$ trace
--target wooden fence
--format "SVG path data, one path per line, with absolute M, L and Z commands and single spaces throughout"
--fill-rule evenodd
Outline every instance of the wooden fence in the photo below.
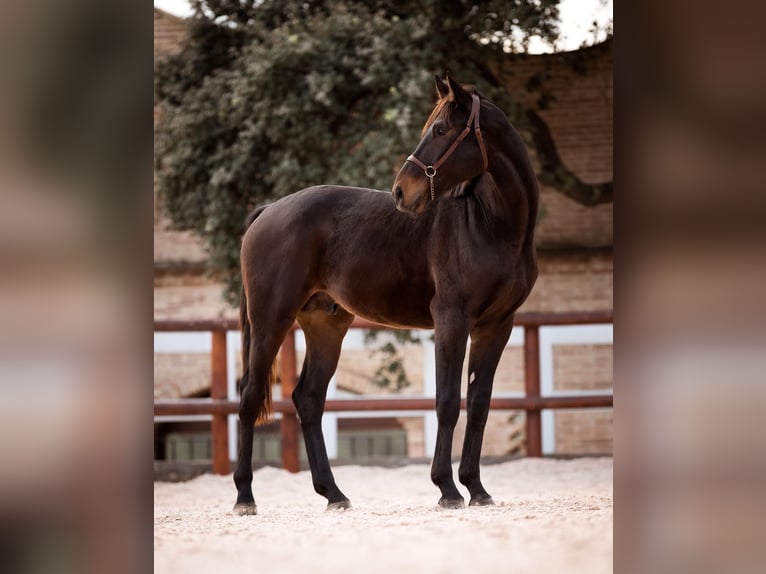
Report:
M 518 313 L 515 318 L 515 328 L 524 328 L 524 353 L 525 397 L 499 397 L 491 399 L 490 408 L 496 410 L 524 410 L 526 414 L 526 455 L 534 457 L 542 456 L 542 436 L 541 409 L 556 409 L 613 407 L 612 394 L 596 394 L 540 397 L 540 367 L 539 330 L 541 326 L 600 324 L 613 322 L 613 311 L 595 312 L 547 313 Z M 212 439 L 212 467 L 215 474 L 226 474 L 231 472 L 228 450 L 228 432 L 227 415 L 238 413 L 239 403 L 227 399 L 227 351 L 226 332 L 239 329 L 236 320 L 216 319 L 212 320 L 159 320 L 154 322 L 155 332 L 177 332 L 206 331 L 212 333 L 211 366 L 211 399 L 158 400 L 154 402 L 154 416 L 201 415 L 212 415 L 211 427 Z M 271 411 L 282 413 L 281 430 L 283 467 L 292 472 L 299 471 L 299 424 L 294 406 L 289 398 L 298 380 L 295 340 L 296 324 L 287 335 L 280 350 L 280 378 L 282 386 L 282 400 L 274 401 Z M 436 405 L 432 397 L 401 398 L 375 397 L 377 398 L 328 399 L 324 411 L 420 411 L 433 409 Z M 360 329 L 391 329 L 356 317 L 350 328 Z M 465 410 L 465 398 L 460 407 Z

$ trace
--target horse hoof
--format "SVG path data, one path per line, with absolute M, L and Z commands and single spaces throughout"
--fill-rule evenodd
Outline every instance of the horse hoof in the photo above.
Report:
M 454 499 L 441 498 L 438 503 L 440 508 L 445 509 L 460 509 L 465 507 L 465 503 L 463 497 Z
M 487 495 L 480 495 L 470 500 L 469 506 L 494 506 L 495 504 L 491 496 Z
M 257 507 L 255 502 L 249 502 L 245 503 L 237 503 L 234 505 L 233 512 L 236 515 L 242 516 L 253 515 L 257 515 Z
M 349 510 L 353 508 L 349 500 L 341 500 L 343 501 L 332 502 L 328 503 L 327 508 L 326 506 L 326 511 L 330 511 Z

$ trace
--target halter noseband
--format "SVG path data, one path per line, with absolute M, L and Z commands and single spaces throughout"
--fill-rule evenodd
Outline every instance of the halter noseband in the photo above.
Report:
M 482 156 L 483 160 L 483 171 L 487 171 L 488 163 L 487 155 L 481 132 L 479 121 L 480 109 L 480 101 L 477 95 L 473 93 L 471 111 L 465 128 L 438 161 L 432 165 L 426 165 L 412 154 L 405 160 L 413 163 L 423 169 L 426 176 L 430 181 L 431 200 L 435 200 L 434 184 L 433 181 L 438 169 L 455 150 L 462 141 L 470 132 L 473 126 Z

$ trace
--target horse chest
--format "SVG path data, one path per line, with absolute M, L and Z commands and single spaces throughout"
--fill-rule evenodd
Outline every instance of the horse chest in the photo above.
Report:
M 516 309 L 529 292 L 529 265 L 525 258 L 513 254 L 512 249 L 501 246 L 500 248 L 462 249 L 444 250 L 442 258 L 437 258 L 431 268 L 435 285 L 435 297 L 447 304 L 454 303 L 459 304 L 472 314 L 478 316 L 487 312 L 503 314 Z

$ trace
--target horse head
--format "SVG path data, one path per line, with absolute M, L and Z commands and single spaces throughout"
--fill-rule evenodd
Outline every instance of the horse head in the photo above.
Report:
M 422 131 L 420 142 L 401 168 L 392 186 L 392 192 L 397 210 L 418 214 L 424 210 L 428 202 L 487 170 L 487 152 L 480 125 L 481 98 L 475 91 L 467 89 L 448 75 L 446 83 L 436 76 L 437 102 Z

